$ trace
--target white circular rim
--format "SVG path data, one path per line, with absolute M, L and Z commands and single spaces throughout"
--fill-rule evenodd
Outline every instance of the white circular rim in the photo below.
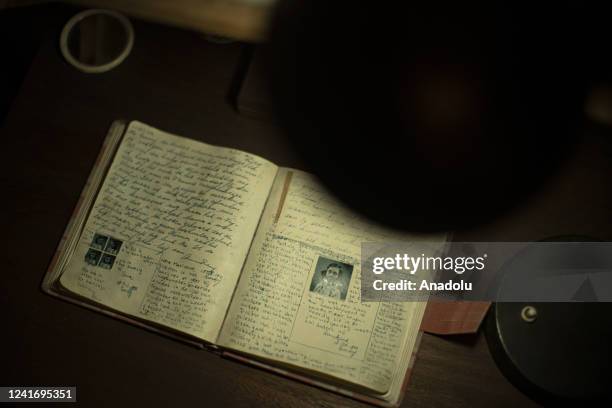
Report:
M 115 11 L 102 9 L 92 9 L 80 12 L 73 16 L 66 24 L 62 30 L 60 37 L 60 49 L 62 54 L 67 61 L 76 68 L 87 73 L 99 73 L 106 72 L 114 68 L 123 62 L 130 53 L 132 49 L 134 41 L 134 31 L 131 22 L 123 15 Z M 88 17 L 97 14 L 104 14 L 118 19 L 120 23 L 126 31 L 127 37 L 127 43 L 122 52 L 114 60 L 102 65 L 93 65 L 85 64 L 75 59 L 70 52 L 68 48 L 68 37 L 71 31 L 77 23 Z

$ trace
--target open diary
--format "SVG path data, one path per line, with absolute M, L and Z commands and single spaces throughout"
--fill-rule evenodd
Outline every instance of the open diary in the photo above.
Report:
M 302 171 L 279 167 L 264 158 L 230 148 L 220 147 L 165 133 L 142 123 L 118 121 L 113 124 L 42 285 L 46 292 L 128 321 L 232 357 L 346 395 L 380 405 L 397 405 L 400 401 L 418 343 L 425 302 L 382 303 L 360 301 L 360 249 L 363 241 L 426 241 L 444 245 L 446 235 L 410 236 L 374 225 L 344 207 L 318 183 L 315 177 Z

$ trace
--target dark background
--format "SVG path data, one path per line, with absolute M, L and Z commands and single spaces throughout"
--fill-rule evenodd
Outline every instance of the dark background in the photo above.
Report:
M 0 313 L 1 321 L 0 384 L 8 386 L 53 385 L 78 386 L 77 397 L 83 406 L 359 406 L 358 402 L 226 359 L 44 295 L 39 286 L 111 122 L 116 119 L 136 119 L 167 131 L 211 143 L 238 148 L 267 158 L 280 165 L 303 168 L 279 129 L 271 121 L 251 119 L 236 112 L 235 99 L 251 49 L 240 43 L 222 45 L 209 43 L 199 34 L 133 20 L 136 36 L 133 52 L 121 66 L 100 76 L 80 73 L 63 61 L 58 50 L 59 30 L 76 10 L 54 5 L 21 10 L 10 25 L 2 22 L 2 105 L 6 108 L 0 132 L 1 154 L 2 261 L 0 268 Z M 494 240 L 530 240 L 567 233 L 590 235 L 610 239 L 609 210 L 612 206 L 606 175 L 610 175 L 609 146 L 605 135 L 589 134 L 561 175 L 526 204 L 495 222 L 455 235 L 457 241 Z M 528 406 L 533 404 L 504 378 L 492 360 L 482 334 L 441 338 L 425 334 L 404 403 L 406 407 Z

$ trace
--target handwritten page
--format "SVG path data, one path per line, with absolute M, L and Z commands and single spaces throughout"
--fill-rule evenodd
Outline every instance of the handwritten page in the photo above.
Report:
M 162 132 L 138 122 L 132 122 L 127 130 L 85 225 L 75 251 L 59 280 L 66 289 L 122 312 L 155 322 L 211 342 L 216 340 L 277 170 L 275 165 L 259 157 L 236 150 L 208 145 Z
M 219 340 L 220 345 L 257 356 L 280 361 L 304 369 L 334 376 L 382 393 L 388 392 L 394 383 L 399 365 L 414 344 L 425 303 L 360 303 L 360 250 L 362 241 L 373 241 L 432 240 L 432 237 L 407 236 L 369 223 L 337 202 L 311 175 L 294 170 L 280 169 L 245 266 Z M 435 236 L 441 246 L 445 236 Z

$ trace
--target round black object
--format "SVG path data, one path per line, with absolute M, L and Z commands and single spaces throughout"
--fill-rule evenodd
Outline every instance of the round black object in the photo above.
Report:
M 610 375 L 609 371 L 612 364 L 612 326 L 609 321 L 612 314 L 612 303 L 498 303 L 493 305 L 487 317 L 485 328 L 489 347 L 497 364 L 506 377 L 516 386 L 533 399 L 547 406 L 572 405 L 579 403 L 611 402 Z M 523 317 L 524 309 L 530 307 L 535 308 L 537 317 L 531 323 Z
M 569 303 L 516 302 L 494 303 L 486 317 L 485 332 L 490 350 L 499 368 L 512 383 L 535 400 L 547 406 L 574 406 L 578 403 L 612 402 L 612 390 L 609 383 L 609 371 L 612 364 L 612 303 L 573 302 Z M 553 251 L 536 251 L 535 245 L 528 246 L 507 262 L 500 273 L 501 279 L 497 286 L 498 298 L 507 298 L 517 288 L 512 284 L 505 284 L 513 276 L 527 274 L 536 275 L 556 270 L 559 276 L 568 268 L 575 271 L 600 270 L 603 265 L 595 247 L 589 246 L 588 242 L 602 242 L 597 239 L 585 236 L 568 235 L 548 238 L 542 241 L 557 242 L 577 242 L 578 246 L 564 254 L 557 254 Z M 595 293 L 589 281 L 576 289 L 572 299 L 595 299 Z
M 424 1 L 383 3 L 316 0 L 302 1 L 281 1 L 275 17 L 267 55 L 272 97 L 279 118 L 304 161 L 341 200 L 370 218 L 390 226 L 423 231 L 456 229 L 484 222 L 511 208 L 536 189 L 562 164 L 582 124 L 584 99 L 588 81 L 585 71 L 590 65 L 585 30 L 580 2 L 455 2 Z

